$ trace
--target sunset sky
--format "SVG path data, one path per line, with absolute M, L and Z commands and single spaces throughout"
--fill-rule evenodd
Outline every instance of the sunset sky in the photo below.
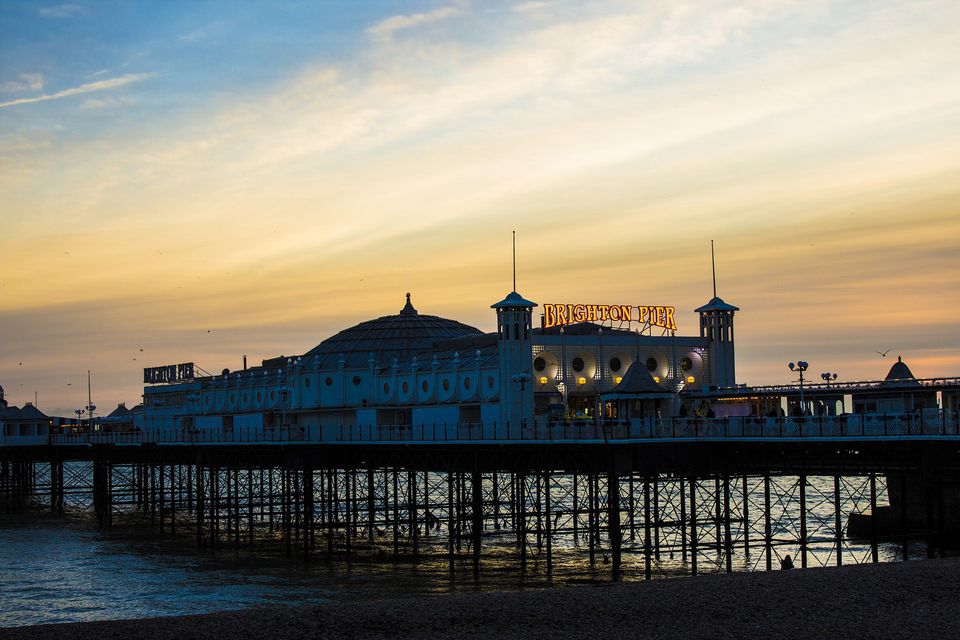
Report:
M 68 415 L 86 402 L 86 370 L 93 370 L 94 402 L 104 409 L 139 402 L 143 366 L 192 361 L 211 371 L 305 351 L 341 328 L 401 309 L 408 290 L 418 310 L 493 330 L 491 305 L 511 289 L 510 231 L 518 231 L 518 290 L 535 302 L 676 305 L 681 334 L 696 333 L 695 307 L 710 299 L 710 239 L 716 239 L 719 295 L 737 306 L 738 381 L 756 384 L 789 382 L 788 360 L 806 359 L 814 372 L 835 371 L 844 379 L 876 379 L 900 353 L 919 377 L 960 373 L 960 2 L 726 2 L 584 1 L 446 2 L 7 2 L 0 3 L 0 383 L 16 405 L 35 398 L 47 414 Z

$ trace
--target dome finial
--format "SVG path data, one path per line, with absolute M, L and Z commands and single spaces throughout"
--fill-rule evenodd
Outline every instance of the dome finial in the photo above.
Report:
M 411 295 L 408 291 L 406 294 L 406 302 L 403 308 L 400 313 L 402 315 L 417 315 L 418 313 L 416 309 L 412 306 L 411 299 Z

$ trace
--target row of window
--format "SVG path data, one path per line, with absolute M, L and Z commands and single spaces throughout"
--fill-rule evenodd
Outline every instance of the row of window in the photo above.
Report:
M 622 368 L 622 362 L 618 357 L 612 357 L 608 364 L 611 371 L 615 373 L 619 372 Z M 580 357 L 575 357 L 571 363 L 572 369 L 576 372 L 581 372 L 585 366 L 584 360 Z M 545 371 L 547 365 L 546 360 L 542 357 L 538 356 L 534 361 L 534 369 L 539 372 Z M 649 357 L 645 363 L 647 369 L 652 372 L 658 370 L 660 365 L 657 359 L 653 357 Z M 693 361 L 688 357 L 684 357 L 680 362 L 681 369 L 685 372 L 690 371 L 693 367 Z
M 493 389 L 497 383 L 493 376 L 488 376 L 486 381 L 488 388 Z M 472 387 L 472 379 L 468 377 L 463 379 L 463 385 L 465 390 L 470 390 Z M 445 378 L 441 382 L 442 389 L 447 393 L 450 389 L 450 380 Z M 429 392 L 429 383 L 426 379 L 421 382 L 421 391 L 425 393 Z M 404 380 L 401 384 L 401 390 L 404 394 L 409 393 L 409 382 Z M 383 391 L 385 395 L 390 395 L 390 384 L 386 381 L 383 386 Z

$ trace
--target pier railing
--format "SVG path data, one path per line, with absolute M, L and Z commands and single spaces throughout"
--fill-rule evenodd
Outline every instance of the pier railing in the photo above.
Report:
M 801 438 L 805 439 L 820 438 L 838 439 L 883 437 L 960 436 L 960 412 L 947 410 L 896 415 L 870 414 L 851 414 L 838 416 L 701 418 L 697 417 L 649 418 L 626 421 L 578 421 L 524 424 L 472 423 L 439 423 L 404 425 L 298 425 L 236 428 L 232 430 L 168 428 L 110 432 L 54 433 L 45 438 L 32 437 L 21 440 L 10 436 L 0 440 L 0 446 L 77 445 L 133 445 L 152 444 L 175 445 L 213 444 L 295 444 L 389 442 L 397 443 L 492 442 L 535 441 L 539 442 L 616 441 Z

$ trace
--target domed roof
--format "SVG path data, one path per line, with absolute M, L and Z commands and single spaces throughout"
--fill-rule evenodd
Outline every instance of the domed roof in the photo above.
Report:
M 902 361 L 902 357 L 898 356 L 897 362 L 893 364 L 893 365 L 885 377 L 885 382 L 910 382 L 915 381 L 915 377 L 907 365 Z
M 738 307 L 725 302 L 722 298 L 715 296 L 706 304 L 694 310 L 697 313 L 716 311 L 727 311 L 732 312 L 741 311 Z
M 401 361 L 411 358 L 414 354 L 430 351 L 435 343 L 451 339 L 485 335 L 480 330 L 453 320 L 431 315 L 422 315 L 413 307 L 408 292 L 406 303 L 399 314 L 382 317 L 364 322 L 343 330 L 323 341 L 305 354 L 304 358 L 317 356 L 326 361 L 328 356 L 333 356 L 335 360 L 324 362 L 326 366 L 336 365 L 343 354 L 346 366 L 354 367 L 367 365 L 371 352 L 378 365 L 389 366 L 395 356 Z

